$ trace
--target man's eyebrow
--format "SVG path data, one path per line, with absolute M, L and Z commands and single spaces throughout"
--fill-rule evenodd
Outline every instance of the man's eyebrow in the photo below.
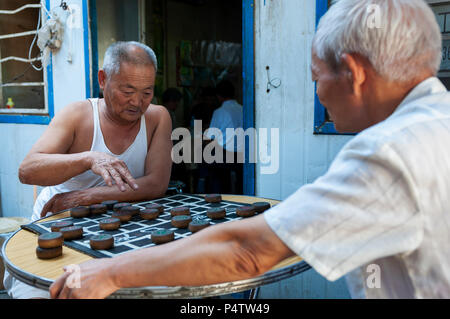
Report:
M 121 84 L 120 87 L 123 88 L 128 88 L 137 89 L 135 87 L 129 84 Z
M 136 90 L 137 90 L 139 89 L 130 84 L 123 84 L 119 86 L 122 88 L 128 88 Z M 148 90 L 149 89 L 153 90 L 154 88 L 154 86 L 151 86 L 144 88 L 144 90 Z

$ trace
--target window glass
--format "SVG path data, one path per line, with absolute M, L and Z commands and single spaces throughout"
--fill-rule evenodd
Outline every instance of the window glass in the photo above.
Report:
M 35 37 L 41 11 L 39 5 L 41 1 L 19 0 L 0 0 L 0 103 L 0 113 L 7 114 L 15 113 L 26 114 L 39 114 L 46 113 L 44 73 L 39 59 L 40 51 L 36 44 L 37 39 L 33 41 Z M 28 4 L 34 5 L 21 10 L 17 10 Z M 11 11 L 18 11 L 12 14 Z
M 438 76 L 447 88 L 448 90 L 450 87 L 450 2 L 435 3 L 436 1 L 431 3 L 432 9 L 436 16 L 439 26 L 440 26 L 443 40 L 442 47 L 442 60 L 440 70 Z

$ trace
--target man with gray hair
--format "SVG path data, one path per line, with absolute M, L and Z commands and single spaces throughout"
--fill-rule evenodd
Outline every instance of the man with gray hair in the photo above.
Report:
M 103 67 L 98 74 L 99 83 L 103 93 L 104 99 L 91 99 L 70 104 L 56 115 L 45 132 L 32 148 L 20 166 L 19 177 L 22 183 L 46 186 L 37 199 L 33 211 L 32 220 L 45 216 L 49 212 L 55 212 L 80 205 L 88 205 L 107 200 L 134 201 L 153 198 L 164 195 L 169 181 L 171 162 L 171 127 L 170 116 L 164 107 L 150 104 L 153 97 L 157 64 L 154 52 L 147 46 L 137 42 L 118 42 L 113 44 L 106 50 Z
M 168 111 L 162 106 L 150 104 L 153 97 L 157 64 L 154 52 L 147 46 L 137 42 L 116 42 L 106 50 L 103 67 L 98 74 L 99 83 L 104 95 L 102 99 L 90 99 L 69 104 L 55 116 L 46 130 L 23 161 L 19 169 L 19 177 L 22 183 L 45 186 L 36 200 L 33 211 L 32 220 L 76 206 L 96 204 L 106 200 L 131 201 L 147 200 L 163 196 L 167 190 L 171 168 L 171 121 Z M 19 298 L 33 296 L 33 290 L 9 283 L 11 296 Z M 36 290 L 34 296 L 46 297 L 40 291 Z
M 337 129 L 342 132 L 359 132 L 339 153 L 326 174 L 311 184 L 303 186 L 286 200 L 261 215 L 251 218 L 210 227 L 184 239 L 158 247 L 131 252 L 109 260 L 93 260 L 81 265 L 81 288 L 69 288 L 70 273 L 63 274 L 49 289 L 53 298 L 104 297 L 123 287 L 201 285 L 244 279 L 264 273 L 281 261 L 296 254 L 300 256 L 325 278 L 333 281 L 347 274 L 351 296 L 371 298 L 450 298 L 450 217 L 447 200 L 450 189 L 449 141 L 450 137 L 450 94 L 436 77 L 441 53 L 440 31 L 432 11 L 423 0 L 340 0 L 333 5 L 320 21 L 312 46 L 312 79 L 316 81 L 318 97 L 329 112 Z M 368 21 L 372 6 L 377 6 L 380 20 L 376 27 Z

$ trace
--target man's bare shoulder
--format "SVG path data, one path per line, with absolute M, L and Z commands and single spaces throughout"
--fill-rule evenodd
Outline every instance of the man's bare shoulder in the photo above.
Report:
M 155 117 L 155 115 L 164 116 L 170 116 L 169 113 L 165 107 L 161 105 L 151 104 L 150 105 L 145 113 L 146 117 L 152 115 L 152 113 Z
M 166 108 L 165 107 L 160 105 L 150 104 L 145 114 L 146 120 L 151 123 L 156 123 L 167 122 L 171 122 L 170 115 Z
M 78 101 L 70 103 L 67 105 L 65 107 L 55 114 L 55 118 L 59 118 L 62 120 L 74 121 L 78 121 L 84 119 L 92 113 L 92 109 L 91 104 L 88 100 L 84 100 L 82 101 Z

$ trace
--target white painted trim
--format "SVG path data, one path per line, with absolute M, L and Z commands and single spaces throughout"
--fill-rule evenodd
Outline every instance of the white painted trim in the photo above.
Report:
M 15 14 L 28 8 L 41 8 L 41 4 L 26 4 L 19 8 L 14 10 L 0 10 L 0 14 Z
M 425 1 L 429 4 L 450 4 L 450 1 L 434 0 L 427 0 Z
M 19 57 L 14 56 L 10 56 L 2 59 L 0 59 L 0 64 L 8 61 L 13 60 L 15 61 L 28 63 L 38 61 L 42 59 L 39 57 L 31 59 L 27 59 Z
M 43 82 L 16 82 L 18 83 L 12 82 L 14 83 L 5 83 L 0 85 L 3 87 L 10 87 L 27 86 L 43 86 L 46 84 Z
M 23 36 L 34 35 L 38 32 L 35 30 L 31 31 L 29 31 L 17 33 L 12 34 L 0 35 L 0 40 L 10 38 L 20 37 Z
M 0 114 L 24 114 L 41 115 L 48 114 L 48 113 L 47 109 L 33 109 L 15 108 L 9 109 L 5 108 L 1 108 L 0 110 Z

